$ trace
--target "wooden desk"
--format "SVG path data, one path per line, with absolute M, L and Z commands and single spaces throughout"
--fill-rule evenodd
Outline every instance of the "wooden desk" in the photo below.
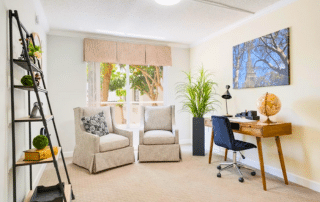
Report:
M 288 185 L 288 181 L 286 171 L 282 150 L 279 136 L 288 135 L 292 134 L 292 128 L 291 123 L 279 123 L 267 124 L 259 122 L 243 122 L 232 119 L 231 118 L 230 122 L 239 126 L 237 129 L 233 129 L 234 132 L 240 133 L 246 135 L 255 136 L 257 141 L 258 152 L 260 164 L 261 173 L 263 188 L 266 192 L 266 181 L 265 176 L 263 156 L 262 149 L 261 138 L 275 137 L 275 139 L 278 151 L 280 162 L 285 183 Z M 212 130 L 210 147 L 209 158 L 209 164 L 211 163 L 213 143 L 214 141 L 214 131 Z M 205 118 L 205 126 L 212 128 L 211 118 Z M 227 155 L 228 150 L 226 148 L 224 160 L 226 161 Z

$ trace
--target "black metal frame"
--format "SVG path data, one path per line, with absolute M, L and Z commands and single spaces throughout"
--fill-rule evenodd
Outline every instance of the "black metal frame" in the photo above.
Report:
M 15 87 L 14 84 L 13 67 L 14 63 L 13 54 L 13 38 L 12 19 L 15 18 L 16 20 L 22 42 L 24 52 L 26 60 L 25 61 L 28 65 L 27 71 L 29 76 L 30 74 L 34 83 L 33 87 L 38 103 L 41 103 L 39 93 L 39 91 L 45 93 L 51 116 L 53 114 L 51 106 L 49 99 L 48 91 L 46 91 L 46 87 L 43 74 L 39 60 L 36 60 L 39 71 L 42 81 L 43 87 L 45 91 L 39 90 L 34 78 L 32 65 L 28 55 L 27 46 L 23 32 L 24 30 L 26 38 L 30 38 L 35 45 L 33 35 L 29 34 L 26 28 L 20 22 L 17 10 L 13 11 L 9 9 L 9 22 L 10 52 L 10 72 L 11 94 L 11 109 L 12 135 L 12 158 L 13 180 L 13 201 L 16 202 L 16 166 L 15 129 L 15 115 L 14 102 L 15 104 L 14 95 L 14 91 Z M 49 142 L 49 146 L 52 154 L 54 153 L 51 140 L 50 135 L 47 124 L 47 121 L 44 114 L 42 105 L 40 105 L 39 109 L 42 120 Z M 68 184 L 71 184 L 64 157 L 56 126 L 55 121 L 53 116 L 52 120 L 55 132 L 59 147 L 61 147 L 61 155 L 63 162 L 68 182 Z M 52 155 L 54 165 L 58 179 L 60 187 L 63 193 L 64 201 L 67 201 L 64 190 L 55 155 Z M 30 90 L 28 90 L 28 113 L 30 116 L 31 110 L 31 99 Z M 32 124 L 29 120 L 29 149 L 31 149 L 31 128 Z M 30 190 L 32 190 L 32 165 L 29 165 L 30 175 Z M 72 189 L 71 188 L 72 199 L 75 199 Z

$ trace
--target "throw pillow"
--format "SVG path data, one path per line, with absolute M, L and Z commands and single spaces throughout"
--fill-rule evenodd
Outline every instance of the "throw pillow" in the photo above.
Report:
M 101 112 L 96 115 L 95 115 L 88 117 L 82 117 L 81 120 L 83 122 L 86 132 L 97 135 L 98 136 L 103 136 L 109 134 L 109 133 L 106 121 L 105 120 L 104 112 Z

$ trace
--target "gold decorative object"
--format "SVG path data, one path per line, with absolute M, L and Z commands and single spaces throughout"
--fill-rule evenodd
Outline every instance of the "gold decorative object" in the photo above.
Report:
M 43 149 L 38 150 L 36 148 L 25 151 L 25 161 L 38 161 L 46 159 L 52 157 L 51 151 L 49 146 L 48 146 Z M 58 152 L 58 148 L 57 147 L 53 147 L 54 154 L 55 156 Z
M 269 118 L 269 116 L 272 116 L 276 114 L 280 111 L 281 107 L 281 102 L 279 98 L 275 95 L 267 92 L 267 93 L 260 97 L 257 101 L 257 107 L 259 112 L 263 115 L 267 116 L 267 120 L 263 122 L 266 123 L 274 123 Z

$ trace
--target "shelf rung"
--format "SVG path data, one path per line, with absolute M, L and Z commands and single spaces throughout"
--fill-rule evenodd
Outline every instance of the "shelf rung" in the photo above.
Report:
M 19 85 L 15 85 L 14 88 L 22 90 L 30 91 L 34 91 L 34 87 L 25 86 Z M 38 88 L 39 93 L 40 92 L 47 93 L 48 91 L 46 89 Z
M 41 116 L 40 118 L 31 118 L 28 116 L 29 117 L 24 117 L 16 119 L 15 118 L 15 122 L 38 122 L 42 121 L 42 120 Z M 53 119 L 55 117 L 52 115 L 48 115 L 46 116 L 45 117 L 45 118 L 47 122 Z
M 13 59 L 14 64 L 15 64 L 19 66 L 28 71 L 29 70 L 29 66 L 27 61 L 25 60 Z M 42 74 L 42 70 L 37 67 L 36 65 L 31 63 L 31 70 L 34 71 L 41 72 Z
M 38 164 L 51 163 L 53 162 L 53 157 L 50 157 L 50 158 L 38 161 L 24 161 L 25 158 L 24 155 L 16 162 L 16 166 L 21 166 L 34 165 Z M 56 159 L 57 161 L 59 157 L 61 152 L 61 147 L 58 147 L 58 151 L 57 155 L 55 155 Z

